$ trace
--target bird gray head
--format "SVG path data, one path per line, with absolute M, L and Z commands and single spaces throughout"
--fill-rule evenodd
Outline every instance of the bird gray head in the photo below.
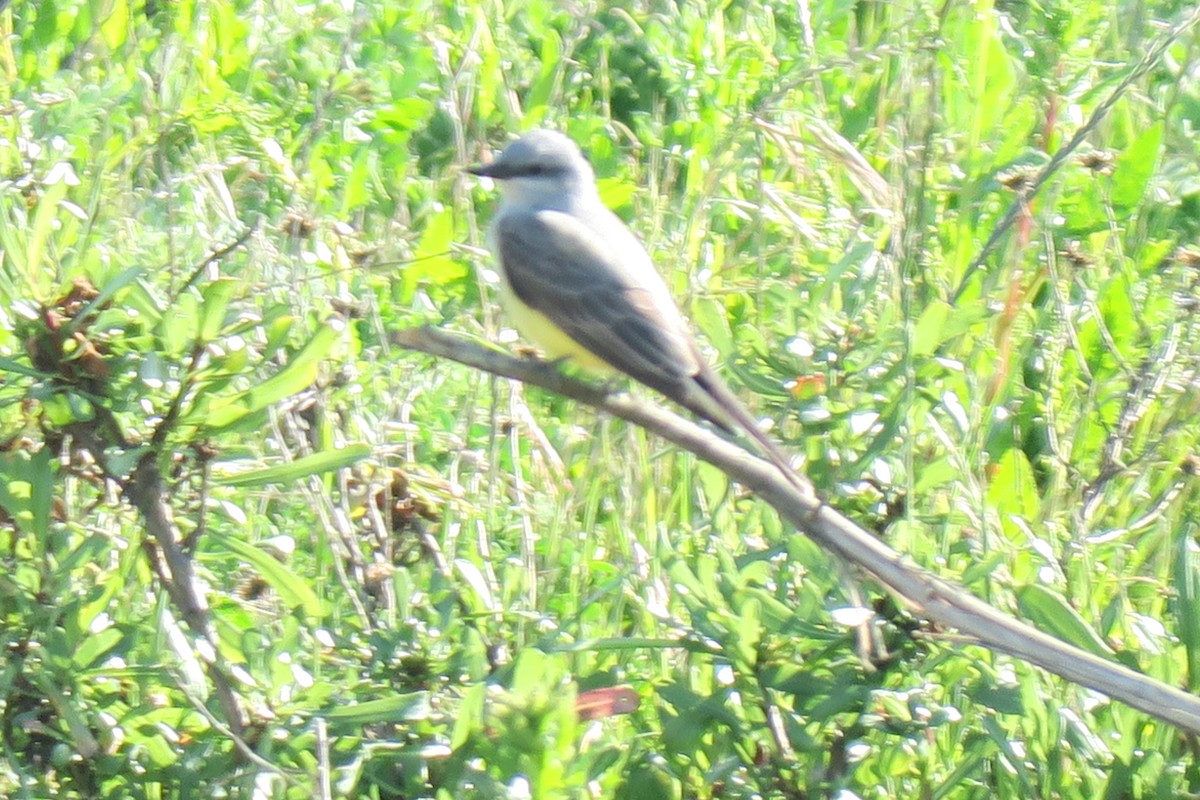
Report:
M 470 168 L 472 174 L 515 183 L 530 183 L 555 184 L 565 189 L 573 185 L 582 188 L 590 186 L 595 179 L 590 165 L 575 142 L 562 133 L 545 129 L 536 129 L 525 134 L 507 146 L 495 160 L 489 164 Z

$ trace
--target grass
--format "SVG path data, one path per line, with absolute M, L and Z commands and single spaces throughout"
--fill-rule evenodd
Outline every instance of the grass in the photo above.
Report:
M 461 169 L 535 124 L 562 128 L 588 149 L 606 199 L 641 235 L 714 361 L 834 504 L 917 562 L 1009 612 L 1170 683 L 1196 690 L 1200 292 L 1194 11 L 1185 4 L 675 3 L 605 4 L 183 2 L 168 4 L 57 0 L 0 10 L 0 637 L 0 794 L 16 798 L 245 796 L 298 797 L 1167 797 L 1198 791 L 1192 742 L 1164 724 L 915 620 L 868 583 L 861 587 L 889 657 L 865 664 L 843 615 L 860 602 L 837 565 L 714 470 L 642 433 L 550 395 L 395 348 L 387 332 L 427 322 L 512 347 L 488 279 L 483 233 L 494 199 Z M 182 605 L 175 551 L 196 574 L 207 615 Z M 1063 162 L 1051 160 L 1094 115 L 1099 121 Z M 158 473 L 168 491 L 156 496 L 134 478 Z M 633 695 L 638 707 L 608 712 L 603 702 Z

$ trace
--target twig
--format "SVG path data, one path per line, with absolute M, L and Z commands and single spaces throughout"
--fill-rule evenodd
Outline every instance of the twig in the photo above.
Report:
M 189 274 L 188 278 L 177 291 L 173 292 L 167 307 L 173 307 L 180 296 L 192 286 L 203 274 L 210 264 L 223 258 L 246 242 L 257 228 L 257 222 L 246 227 L 244 231 L 234 240 L 225 245 L 210 251 L 195 266 Z
M 204 638 L 213 657 L 204 659 L 207 672 L 232 734 L 239 742 L 248 724 L 230 680 L 205 599 L 196 581 L 191 558 L 185 550 L 185 540 L 174 521 L 167 488 L 158 463 L 159 450 L 153 446 L 144 453 L 128 478 L 111 470 L 106 456 L 107 444 L 119 444 L 124 450 L 130 447 L 116 419 L 108 409 L 98 405 L 95 422 L 73 426 L 72 433 L 93 456 L 106 478 L 119 484 L 126 498 L 141 515 L 147 529 L 158 548 L 157 559 L 152 562 L 173 603 L 195 635 Z
M 332 792 L 332 769 L 330 755 L 330 746 L 326 720 L 322 717 L 315 718 L 316 750 L 318 761 L 318 800 L 329 800 L 333 797 Z
M 976 257 L 967 269 L 951 298 L 951 304 L 956 304 L 965 292 L 969 281 L 980 268 L 1002 237 L 1018 218 L 1032 199 L 1093 130 L 1095 130 L 1128 89 L 1155 66 L 1169 47 L 1200 20 L 1200 8 L 1196 8 L 1189 17 L 1158 42 L 1114 89 L 1083 126 L 1079 128 L 1069 142 L 1058 150 L 1025 191 L 1019 194 L 999 223 L 995 227 Z
M 245 732 L 247 721 L 229 680 L 206 602 L 198 587 L 190 557 L 183 551 L 182 538 L 175 524 L 167 498 L 168 494 L 158 463 L 158 451 L 150 450 L 141 459 L 123 488 L 129 501 L 140 512 L 147 529 L 159 547 L 167 569 L 164 584 L 173 602 L 194 634 L 204 638 L 212 650 L 214 661 L 205 660 L 208 674 L 230 730 L 239 738 Z
M 395 344 L 538 386 L 595 407 L 640 426 L 689 451 L 717 467 L 754 492 L 803 533 L 829 551 L 865 569 L 920 614 L 938 624 L 974 637 L 979 644 L 1024 660 L 1076 684 L 1093 689 L 1187 732 L 1200 735 L 1200 698 L 1067 644 L 998 611 L 961 588 L 908 563 L 901 555 L 823 502 L 813 490 L 794 487 L 775 466 L 665 409 L 567 377 L 547 363 L 513 358 L 432 327 L 402 330 L 393 336 Z
M 247 762 L 255 764 L 265 771 L 278 775 L 290 785 L 295 785 L 295 777 L 303 777 L 306 773 L 297 769 L 283 769 L 260 756 L 243 738 L 232 730 L 220 719 L 210 711 L 203 701 L 186 689 L 187 680 L 179 676 L 174 676 L 177 684 L 186 699 L 193 707 L 218 733 L 231 739 L 235 747 Z

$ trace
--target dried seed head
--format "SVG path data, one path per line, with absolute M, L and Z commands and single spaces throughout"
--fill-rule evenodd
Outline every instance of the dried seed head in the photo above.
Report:
M 1175 263 L 1188 269 L 1196 270 L 1200 270 L 1200 250 L 1185 246 L 1179 246 L 1172 254 L 1170 258 Z
M 1077 269 L 1088 269 L 1095 265 L 1095 261 L 1083 251 L 1078 241 L 1072 239 L 1060 253 L 1064 257 L 1071 267 Z
M 1112 175 L 1115 169 L 1115 154 L 1110 151 L 1100 150 L 1095 150 L 1081 155 L 1078 160 L 1081 165 L 1098 175 Z
M 1024 165 L 1015 166 L 997 173 L 996 178 L 998 182 L 1008 190 L 1019 193 L 1023 193 L 1031 188 L 1036 177 L 1037 171 L 1034 167 Z

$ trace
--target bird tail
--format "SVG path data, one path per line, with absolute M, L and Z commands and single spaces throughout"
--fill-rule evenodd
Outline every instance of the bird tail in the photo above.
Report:
M 681 404 L 731 434 L 739 428 L 752 438 L 762 454 L 778 468 L 791 483 L 801 489 L 809 490 L 808 484 L 794 469 L 789 458 L 777 444 L 759 428 L 757 422 L 737 397 L 711 368 L 704 366 L 692 379 L 701 392 L 687 393 Z

